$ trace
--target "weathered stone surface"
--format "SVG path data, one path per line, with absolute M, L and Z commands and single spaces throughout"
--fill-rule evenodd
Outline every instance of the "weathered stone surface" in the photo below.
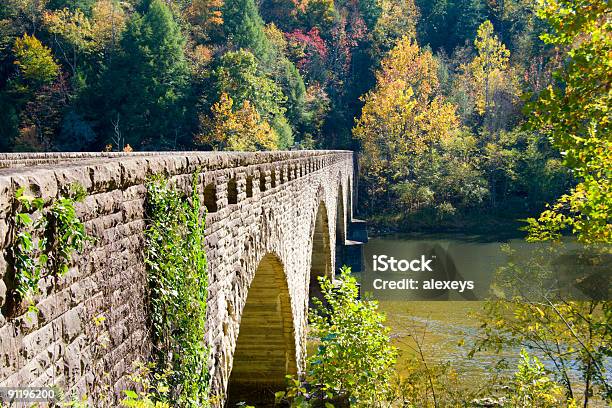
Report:
M 312 281 L 319 275 L 331 276 L 335 268 L 335 247 L 345 243 L 347 225 L 352 221 L 351 190 L 353 183 L 353 153 L 343 151 L 238 152 L 131 153 L 0 154 L 0 248 L 5 254 L 10 242 L 7 234 L 14 188 L 23 186 L 44 197 L 55 197 L 73 183 L 81 184 L 89 192 L 84 202 L 77 205 L 77 211 L 94 240 L 83 254 L 75 255 L 68 273 L 57 281 L 46 282 L 43 293 L 37 300 L 40 313 L 28 320 L 21 316 L 0 316 L 0 386 L 58 384 L 68 392 L 85 393 L 99 406 L 110 406 L 99 399 L 103 389 L 115 390 L 113 405 L 122 390 L 130 386 L 129 375 L 133 361 L 149 359 L 151 347 L 147 300 L 148 286 L 143 252 L 145 223 L 146 178 L 157 172 L 169 176 L 172 183 L 185 192 L 191 192 L 192 172 L 199 170 L 197 190 L 204 202 L 215 203 L 218 211 L 207 213 L 205 241 L 208 261 L 209 289 L 206 342 L 210 348 L 209 366 L 212 394 L 232 397 L 236 387 L 248 386 L 249 379 L 274 387 L 285 373 L 301 373 L 304 369 L 307 311 Z M 6 286 L 1 278 L 10 267 L 0 255 L 0 307 L 4 301 Z M 207 185 L 214 186 L 215 196 L 204 196 Z M 99 345 L 100 338 L 108 339 L 104 348 Z
M 1 307 L 3 306 L 6 299 L 7 290 L 6 285 L 2 279 L 0 279 L 0 308 Z M 2 275 L 0 275 L 0 278 L 1 278 Z
M 4 177 L 0 175 L 0 219 L 8 216 L 11 209 L 13 192 L 12 185 L 12 180 L 8 177 Z

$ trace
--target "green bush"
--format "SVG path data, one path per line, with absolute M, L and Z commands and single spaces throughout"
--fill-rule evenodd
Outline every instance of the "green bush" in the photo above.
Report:
M 313 298 L 315 306 L 310 314 L 310 334 L 320 340 L 316 353 L 308 358 L 306 381 L 308 387 L 301 387 L 300 382 L 294 379 L 287 393 L 281 393 L 277 396 L 292 399 L 294 406 L 308 406 L 305 400 L 306 389 L 310 388 L 308 400 L 327 401 L 325 406 L 342 406 L 348 404 L 357 407 L 368 407 L 377 406 L 385 400 L 393 373 L 396 360 L 396 349 L 390 344 L 389 329 L 384 326 L 385 316 L 379 312 L 377 302 L 358 299 L 358 286 L 348 267 L 342 267 L 339 283 L 323 277 L 319 278 L 323 300 Z
M 545 368 L 536 356 L 530 357 L 524 349 L 521 352 L 521 360 L 515 373 L 512 387 L 512 395 L 508 406 L 519 408 L 535 407 L 542 408 L 549 408 L 565 406 L 564 392 L 563 387 L 550 378 Z M 573 402 L 569 401 L 569 407 L 575 406 Z

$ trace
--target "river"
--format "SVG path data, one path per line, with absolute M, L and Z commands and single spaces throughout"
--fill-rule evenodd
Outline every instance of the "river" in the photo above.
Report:
M 359 275 L 362 285 L 362 292 L 379 299 L 380 309 L 387 315 L 387 324 L 391 329 L 393 341 L 399 350 L 398 369 L 402 373 L 405 361 L 415 355 L 415 337 L 421 343 L 426 360 L 432 363 L 449 363 L 466 384 L 478 385 L 490 377 L 494 366 L 503 356 L 509 366 L 501 372 L 510 376 L 518 364 L 519 349 L 511 349 L 500 355 L 493 352 L 477 352 L 473 358 L 468 358 L 468 354 L 475 342 L 479 331 L 479 321 L 472 315 L 482 310 L 495 270 L 507 262 L 507 257 L 500 247 L 505 244 L 527 257 L 531 247 L 520 237 L 488 237 L 460 234 L 415 234 L 410 235 L 391 235 L 371 239 L 364 247 L 364 260 L 365 272 Z M 442 275 L 455 280 L 473 281 L 474 289 L 470 291 L 448 290 L 424 292 L 420 291 L 374 291 L 371 282 L 374 277 L 383 275 L 373 275 L 373 257 L 383 255 L 392 256 L 398 259 L 418 259 L 421 253 L 432 254 L 432 247 L 439 258 L 441 253 L 453 265 L 452 273 L 446 272 Z M 411 275 L 423 282 L 430 277 L 421 271 Z M 550 363 L 543 358 L 544 364 L 550 367 Z

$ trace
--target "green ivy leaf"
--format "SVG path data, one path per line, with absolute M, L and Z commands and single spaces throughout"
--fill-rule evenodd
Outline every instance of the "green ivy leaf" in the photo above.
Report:
M 135 392 L 131 390 L 124 390 L 125 396 L 131 399 L 138 399 L 138 394 Z

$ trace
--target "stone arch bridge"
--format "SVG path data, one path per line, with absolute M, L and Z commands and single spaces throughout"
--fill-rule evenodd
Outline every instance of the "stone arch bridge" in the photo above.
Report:
M 0 331 L 0 387 L 58 385 L 70 394 L 87 395 L 100 407 L 99 397 L 110 389 L 114 399 L 128 386 L 132 361 L 148 359 L 150 350 L 146 271 L 143 259 L 145 215 L 146 177 L 164 173 L 174 185 L 188 192 L 194 171 L 199 171 L 198 189 L 208 209 L 206 234 L 209 280 L 206 341 L 210 347 L 209 367 L 212 393 L 219 397 L 217 405 L 261 396 L 284 387 L 285 374 L 302 374 L 305 365 L 308 298 L 316 293 L 316 276 L 333 276 L 341 262 L 360 269 L 360 242 L 367 238 L 365 224 L 353 218 L 354 188 L 353 154 L 347 151 L 299 151 L 291 152 L 224 153 L 206 152 L 158 153 L 118 153 L 0 154 Z M 22 187 L 45 199 L 57 197 L 62 190 L 76 181 L 88 191 L 85 201 L 77 205 L 77 212 L 95 241 L 80 255 L 75 255 L 68 273 L 56 281 L 41 281 L 41 294 L 35 300 L 40 313 L 29 318 L 11 313 L 7 298 L 15 284 L 10 252 L 15 190 Z M 98 316 L 105 316 L 106 347 L 100 347 L 101 328 L 92 322 Z

